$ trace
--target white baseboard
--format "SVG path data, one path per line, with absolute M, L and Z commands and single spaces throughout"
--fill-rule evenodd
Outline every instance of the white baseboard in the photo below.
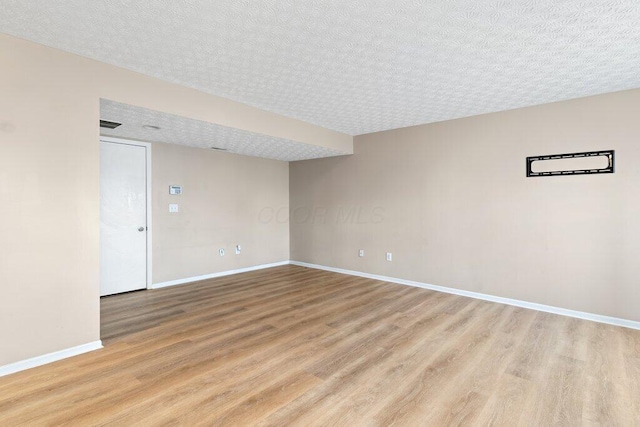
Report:
M 50 353 L 2 366 L 0 366 L 0 377 L 28 369 L 43 365 L 88 352 L 102 348 L 102 342 L 99 340 L 93 342 L 70 348 Z
M 485 294 L 429 284 L 420 282 L 343 269 L 296 261 L 283 261 L 274 263 L 221 272 L 200 276 L 153 284 L 153 289 L 199 281 L 219 277 L 285 265 L 294 265 L 372 279 L 447 293 L 493 302 L 571 317 L 640 330 L 640 322 L 551 306 Z M 0 367 L 0 377 L 99 349 L 103 347 L 101 341 L 95 341 L 90 343 L 43 355 L 6 365 Z
M 101 340 L 90 343 L 59 351 L 5 365 L 0 367 L 0 377 L 60 360 L 102 348 Z M 226 271 L 195 277 L 188 278 L 153 284 L 152 289 L 160 288 L 199 281 L 219 277 L 263 269 L 285 265 L 289 265 L 289 260 L 280 262 L 255 266 L 234 270 Z
M 157 283 L 152 285 L 150 289 L 155 289 L 178 285 L 190 283 L 220 277 L 253 271 L 290 264 L 288 260 L 279 262 L 243 268 L 239 269 L 220 272 L 199 276 Z
M 290 261 L 290 264 L 305 267 L 329 271 L 349 275 L 368 278 L 431 290 L 499 303 L 576 318 L 623 327 L 640 330 L 640 322 L 562 308 L 535 303 L 490 295 L 475 292 L 440 286 L 414 281 L 402 279 L 337 268 L 295 261 Z

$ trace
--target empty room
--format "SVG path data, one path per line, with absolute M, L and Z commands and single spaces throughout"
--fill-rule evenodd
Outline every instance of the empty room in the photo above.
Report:
M 0 426 L 78 425 L 329 426 L 552 426 L 557 425 L 640 426 L 640 4 L 636 0 L 348 1 L 80 1 L 0 0 L 0 199 L 5 203 L 0 219 Z

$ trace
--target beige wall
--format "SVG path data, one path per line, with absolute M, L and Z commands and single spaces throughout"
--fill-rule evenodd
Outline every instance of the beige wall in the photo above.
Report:
M 639 321 L 640 291 L 639 279 L 640 234 L 640 89 L 356 137 L 354 156 L 290 163 L 290 202 L 294 215 L 291 222 L 291 256 L 294 260 L 372 273 Z M 616 149 L 616 174 L 531 178 L 525 178 L 525 156 L 596 150 Z M 392 263 L 384 260 L 386 251 L 394 253 Z M 357 257 L 358 249 L 366 249 L 365 258 Z
M 352 147 L 352 137 L 173 84 L 43 46 L 0 34 L 0 197 L 4 204 L 0 214 L 0 343 L 0 366 L 20 360 L 99 340 L 99 98 L 103 98 L 278 137 L 350 151 Z M 255 249 L 249 241 L 245 260 L 262 258 L 248 253 Z M 177 271 L 158 271 L 158 278 L 176 276 Z
M 153 205 L 153 282 L 157 283 L 288 260 L 289 256 L 289 222 L 265 221 L 261 218 L 275 206 L 288 209 L 289 196 L 288 163 L 227 153 L 160 143 L 152 145 Z M 182 185 L 184 194 L 179 196 L 169 195 L 169 185 Z M 180 213 L 168 213 L 168 203 L 179 203 Z M 236 255 L 234 249 L 238 243 L 242 248 L 241 254 Z M 221 258 L 217 251 L 224 247 L 226 254 Z
M 99 246 L 99 163 L 98 128 L 95 124 L 98 119 L 98 96 L 74 81 L 73 68 L 67 70 L 66 63 L 51 51 L 25 44 L 26 52 L 19 48 L 24 44 L 0 35 L 0 168 L 0 198 L 4 206 L 0 213 L 0 365 L 99 340 Z

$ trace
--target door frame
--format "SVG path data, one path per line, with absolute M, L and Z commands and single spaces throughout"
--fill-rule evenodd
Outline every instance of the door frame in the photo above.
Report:
M 99 141 L 103 142 L 145 147 L 146 159 L 146 225 L 147 229 L 146 238 L 146 289 L 152 289 L 152 172 L 151 174 L 152 166 L 151 153 L 152 147 L 151 143 L 114 137 L 100 136 Z

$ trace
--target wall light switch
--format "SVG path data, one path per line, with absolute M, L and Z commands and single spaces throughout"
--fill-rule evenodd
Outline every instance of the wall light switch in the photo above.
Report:
M 359 257 L 364 257 L 364 251 L 365 250 L 361 249 L 359 251 Z
M 241 253 L 241 247 L 240 245 L 236 245 L 235 250 L 235 254 L 237 255 Z
M 169 212 L 171 213 L 175 213 L 179 212 L 179 205 L 177 204 L 169 204 Z
M 391 252 L 387 252 L 386 255 L 386 260 L 388 261 L 392 261 L 392 254 Z

